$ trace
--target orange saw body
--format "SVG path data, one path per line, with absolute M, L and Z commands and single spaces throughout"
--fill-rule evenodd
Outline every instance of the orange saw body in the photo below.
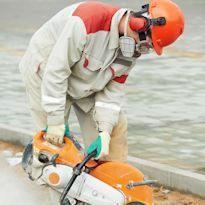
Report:
M 146 181 L 142 172 L 127 163 L 106 161 L 97 161 L 91 160 L 92 156 L 85 156 L 77 141 L 71 136 L 65 138 L 63 146 L 59 147 L 51 144 L 44 139 L 44 132 L 41 132 L 34 136 L 33 141 L 25 149 L 23 157 L 23 168 L 29 176 L 29 178 L 41 185 L 48 185 L 61 194 L 61 205 L 74 205 L 80 202 L 85 202 L 89 204 L 116 205 L 153 205 L 153 194 L 152 189 L 149 185 L 155 181 L 148 180 Z

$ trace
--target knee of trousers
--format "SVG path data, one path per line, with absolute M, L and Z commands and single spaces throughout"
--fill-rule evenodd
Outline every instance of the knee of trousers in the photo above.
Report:
M 113 131 L 111 135 L 110 148 L 108 159 L 112 161 L 126 161 L 127 159 L 127 154 L 128 150 L 127 145 L 127 120 L 126 116 L 122 113 L 120 113 L 119 119 L 117 124 L 113 129 Z
M 128 127 L 127 118 L 124 113 L 120 112 L 118 122 L 113 128 L 113 131 L 111 135 L 112 135 L 117 131 L 118 133 L 123 132 L 127 132 Z
M 112 135 L 111 133 L 112 138 L 126 138 L 127 140 L 127 128 L 128 130 L 127 118 L 124 113 L 120 112 L 118 122 L 113 128 Z

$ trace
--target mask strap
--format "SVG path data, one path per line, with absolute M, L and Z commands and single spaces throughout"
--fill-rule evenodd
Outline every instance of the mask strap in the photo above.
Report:
M 128 23 L 130 15 L 130 11 L 128 11 L 126 16 L 124 28 L 124 36 L 127 36 L 127 31 Z
M 145 41 L 147 39 L 146 34 L 145 32 L 141 32 L 137 33 L 139 34 L 139 40 L 141 41 Z

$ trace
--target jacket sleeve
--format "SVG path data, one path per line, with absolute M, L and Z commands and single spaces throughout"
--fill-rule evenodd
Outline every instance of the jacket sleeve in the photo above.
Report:
M 134 60 L 130 66 L 122 65 L 123 64 L 114 63 L 110 66 L 110 70 L 111 68 L 113 74 L 113 78 L 106 86 L 103 90 L 97 93 L 96 92 L 95 101 L 94 118 L 97 124 L 99 132 L 100 131 L 106 131 L 111 134 L 114 126 L 118 123 L 119 114 L 121 110 L 121 104 L 125 91 L 124 93 L 125 83 L 129 72 L 135 64 Z
M 46 66 L 45 73 L 43 77 L 42 86 L 42 106 L 47 113 L 47 124 L 50 125 L 64 124 L 64 113 L 66 100 L 66 96 L 68 84 L 68 80 L 67 80 L 71 73 L 71 68 L 76 62 L 80 60 L 84 46 L 86 42 L 86 32 L 85 27 L 82 21 L 77 17 L 71 17 L 66 24 L 57 41 L 50 55 Z

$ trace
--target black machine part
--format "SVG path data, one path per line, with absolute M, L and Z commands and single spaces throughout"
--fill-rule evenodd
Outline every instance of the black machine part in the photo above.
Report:
M 32 170 L 30 169 L 32 169 L 33 155 L 33 149 L 32 142 L 33 141 L 29 142 L 27 146 L 25 147 L 22 158 L 22 167 L 23 169 L 28 175 L 31 180 L 34 180 L 31 175 Z
M 166 20 L 165 17 L 160 17 L 151 19 L 144 16 L 143 14 L 148 13 L 149 13 L 149 4 L 145 4 L 147 5 L 143 5 L 140 11 L 136 12 L 132 12 L 132 15 L 137 18 L 139 18 L 140 17 L 145 19 L 146 21 L 146 26 L 143 28 L 141 28 L 143 29 L 138 31 L 140 32 L 144 32 L 150 30 L 151 26 L 164 26 L 166 24 Z
M 156 181 L 158 180 L 146 180 L 139 182 L 135 182 L 131 183 L 126 186 L 128 189 L 131 189 L 138 186 L 148 185 L 152 185 L 158 182 Z
M 76 165 L 73 169 L 73 174 L 71 178 L 65 188 L 62 194 L 61 193 L 60 201 L 60 205 L 70 205 L 70 203 L 68 199 L 66 198 L 65 200 L 65 198 L 67 194 L 71 188 L 77 177 L 82 173 L 83 169 L 88 161 L 93 157 L 96 155 L 97 151 L 98 150 L 94 150 L 94 151 L 87 155 L 82 162 Z

